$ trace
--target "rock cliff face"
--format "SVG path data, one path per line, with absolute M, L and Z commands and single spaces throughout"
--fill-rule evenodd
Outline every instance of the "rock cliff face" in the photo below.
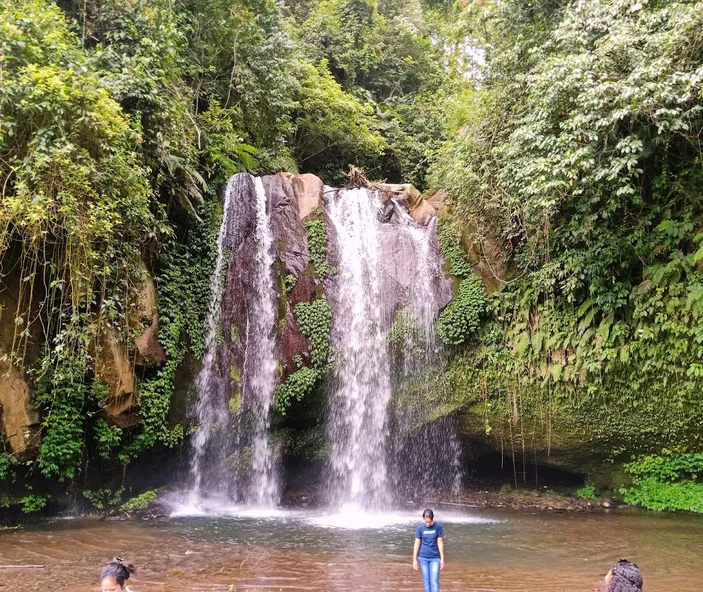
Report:
M 12 363 L 13 344 L 16 342 L 17 326 L 15 322 L 20 278 L 15 275 L 2 277 L 0 284 L 0 437 L 4 437 L 8 447 L 8 451 L 22 458 L 32 457 L 41 445 L 40 416 L 33 406 L 31 384 L 26 375 L 24 367 L 16 366 Z M 35 355 L 38 342 L 37 332 L 33 330 L 30 333 L 28 357 L 31 359 Z
M 137 284 L 136 300 L 128 317 L 128 326 L 133 339 L 126 339 L 111 328 L 105 328 L 100 332 L 94 347 L 94 379 L 107 385 L 108 397 L 103 413 L 108 422 L 120 428 L 134 427 L 139 421 L 139 395 L 135 375 L 140 368 L 166 363 L 166 355 L 158 341 L 159 321 L 156 284 L 143 264 L 140 274 L 140 280 Z
M 327 216 L 326 205 L 336 190 L 326 187 L 318 177 L 310 174 L 295 175 L 281 173 L 263 177 L 271 228 L 277 252 L 276 271 L 279 308 L 278 344 L 281 382 L 302 367 L 311 364 L 310 343 L 298 324 L 294 307 L 330 295 L 328 275 L 317 272 L 311 260 L 308 242 L 308 222 L 318 221 L 326 226 L 329 264 L 333 267 L 336 259 L 334 230 Z M 92 360 L 91 377 L 106 386 L 107 398 L 102 414 L 110 424 L 125 429 L 134 428 L 139 423 L 140 400 L 137 376 L 168 361 L 159 340 L 158 288 L 147 268 L 143 265 L 125 330 L 119 332 L 106 326 L 97 335 L 91 349 Z M 236 410 L 241 403 L 243 365 L 246 348 L 247 296 L 255 286 L 252 263 L 256 228 L 255 188 L 253 183 L 240 195 L 239 212 L 232 230 L 233 244 L 227 260 L 223 280 L 229 286 L 221 307 L 221 348 L 217 351 L 218 379 L 223 381 L 221 393 L 234 393 L 234 401 L 229 401 L 230 407 Z M 389 308 L 384 316 L 392 322 L 396 310 L 407 304 L 414 279 L 412 271 L 419 254 L 405 235 L 396 228 L 398 224 L 425 226 L 432 224 L 437 215 L 436 209 L 411 185 L 382 184 L 369 188 L 378 192 L 384 202 L 378 217 L 383 219 L 381 273 L 388 292 L 394 295 L 383 305 Z M 11 278 L 5 278 L 0 294 L 0 427 L 9 452 L 30 457 L 35 455 L 41 443 L 41 416 L 32 404 L 32 385 L 23 368 L 14 366 L 9 358 L 15 332 L 14 314 L 17 304 L 13 294 Z M 451 281 L 443 277 L 438 288 L 442 307 L 451 299 Z

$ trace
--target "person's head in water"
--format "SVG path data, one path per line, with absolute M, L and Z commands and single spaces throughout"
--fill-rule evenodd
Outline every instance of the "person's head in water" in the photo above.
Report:
M 431 526 L 434 522 L 434 515 L 432 510 L 430 509 L 425 509 L 423 512 L 422 517 L 424 522 L 427 527 Z
M 131 575 L 135 573 L 136 569 L 134 565 L 120 558 L 114 558 L 103 566 L 100 577 L 101 581 L 101 592 L 120 592 L 124 590 L 127 582 Z
M 628 561 L 620 558 L 617 563 L 613 566 L 606 576 L 604 587 L 602 588 L 603 592 L 642 592 L 643 580 L 641 573 L 637 565 Z

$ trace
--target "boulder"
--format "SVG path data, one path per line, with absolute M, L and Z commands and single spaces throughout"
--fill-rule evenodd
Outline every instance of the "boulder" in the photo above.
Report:
M 409 213 L 416 222 L 424 226 L 428 224 L 432 218 L 436 217 L 436 212 L 432 205 L 431 205 L 423 198 L 415 208 L 410 210 Z
M 408 210 L 411 211 L 419 206 L 423 199 L 420 191 L 410 184 L 391 184 L 384 183 L 374 186 L 378 189 L 386 193 L 388 193 L 398 200 L 404 200 L 407 204 Z
M 306 218 L 315 210 L 322 207 L 322 200 L 324 188 L 322 180 L 318 177 L 312 174 L 302 174 L 292 178 L 298 205 L 298 212 L 299 218 L 302 222 Z
M 94 357 L 94 374 L 95 380 L 105 383 L 108 388 L 108 397 L 104 412 L 106 419 L 111 423 L 121 428 L 133 427 L 138 421 L 138 414 L 139 398 L 136 386 L 133 363 L 126 347 L 119 342 L 116 333 L 112 328 L 103 330 L 96 346 Z
M 301 356 L 304 363 L 309 363 L 309 344 L 307 339 L 302 333 L 294 317 L 293 312 L 289 306 L 286 313 L 285 327 L 280 341 L 282 366 L 283 371 L 281 380 L 285 380 L 289 375 L 295 372 L 298 368 L 295 360 L 296 356 Z
M 470 262 L 474 264 L 474 270 L 481 278 L 489 292 L 493 292 L 499 290 L 504 282 L 507 278 L 507 267 L 504 260 L 503 251 L 499 241 L 489 236 L 484 238 L 479 244 L 471 240 L 471 234 L 469 229 L 465 229 L 462 235 L 462 242 L 465 248 Z
M 291 307 L 292 307 L 301 302 L 308 302 L 314 299 L 316 292 L 316 281 L 311 275 L 303 274 L 297 280 L 295 285 L 288 295 L 288 301 Z
M 417 267 L 419 256 L 415 251 L 415 244 L 409 235 L 399 232 L 394 225 L 383 225 L 381 237 L 381 265 L 384 271 L 403 288 L 409 288 L 414 284 L 418 272 Z
M 374 186 L 379 190 L 393 197 L 398 204 L 407 208 L 408 212 L 417 223 L 423 225 L 427 225 L 431 219 L 435 217 L 437 213 L 433 205 L 423 198 L 419 190 L 410 184 L 384 184 Z
M 158 319 L 154 324 L 148 328 L 143 334 L 135 339 L 135 344 L 139 354 L 135 363 L 138 365 L 153 364 L 162 364 L 166 362 L 167 358 L 162 346 L 158 340 Z
M 33 456 L 38 449 L 41 442 L 41 430 L 39 413 L 33 408 L 31 401 L 31 389 L 24 375 L 23 369 L 15 367 L 9 362 L 0 362 L 0 420 L 3 434 L 8 444 L 9 452 L 17 455 L 21 458 L 27 458 Z M 4 356 L 7 351 L 0 347 L 0 357 Z

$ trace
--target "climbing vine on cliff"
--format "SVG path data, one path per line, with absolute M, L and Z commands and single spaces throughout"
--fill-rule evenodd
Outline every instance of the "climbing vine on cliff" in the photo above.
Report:
M 446 265 L 449 275 L 458 278 L 464 278 L 469 277 L 472 273 L 472 269 L 465 252 L 461 245 L 460 238 L 460 232 L 456 223 L 444 217 L 440 219 L 438 227 L 438 233 L 441 253 Z
M 448 345 L 458 346 L 468 341 L 476 333 L 479 328 L 486 309 L 487 299 L 486 291 L 482 281 L 478 276 L 472 274 L 461 282 L 457 296 L 447 306 L 440 314 L 437 326 L 440 337 Z
M 320 369 L 326 364 L 329 353 L 330 334 L 332 319 L 332 310 L 326 299 L 318 299 L 309 303 L 304 301 L 295 306 L 295 316 L 302 333 L 308 338 L 310 345 L 311 363 L 314 368 Z
M 295 317 L 304 336 L 308 338 L 310 349 L 310 366 L 302 366 L 302 358 L 298 358 L 299 369 L 293 373 L 277 388 L 275 397 L 278 410 L 285 416 L 287 410 L 294 401 L 300 401 L 311 392 L 326 369 L 329 353 L 330 335 L 332 320 L 332 310 L 328 303 L 325 299 L 318 299 L 311 302 L 302 302 L 295 306 Z
M 161 270 L 157 278 L 159 288 L 158 299 L 160 318 L 159 341 L 163 346 L 168 358 L 166 364 L 158 370 L 156 376 L 140 383 L 140 432 L 128 449 L 131 456 L 149 448 L 157 441 L 172 447 L 181 440 L 184 434 L 183 424 L 168 425 L 167 420 L 174 391 L 176 372 L 189 351 L 199 361 L 204 353 L 204 341 L 203 328 L 210 296 L 210 278 L 215 266 L 216 251 L 214 245 L 220 217 L 219 210 L 214 200 L 205 203 L 199 210 L 204 223 L 201 229 L 191 229 L 183 243 L 173 241 L 162 251 Z
M 307 242 L 310 259 L 313 265 L 316 274 L 319 278 L 323 279 L 329 275 L 336 273 L 336 269 L 328 264 L 327 259 L 327 228 L 325 220 L 321 218 L 316 218 L 306 222 L 307 238 Z

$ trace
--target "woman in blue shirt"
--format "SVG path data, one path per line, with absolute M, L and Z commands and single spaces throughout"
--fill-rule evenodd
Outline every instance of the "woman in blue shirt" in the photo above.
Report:
M 413 570 L 421 570 L 424 592 L 439 592 L 439 572 L 444 566 L 444 533 L 441 524 L 435 521 L 432 509 L 426 509 L 423 513 L 423 522 L 417 528 L 415 534 L 415 541 L 413 551 Z

